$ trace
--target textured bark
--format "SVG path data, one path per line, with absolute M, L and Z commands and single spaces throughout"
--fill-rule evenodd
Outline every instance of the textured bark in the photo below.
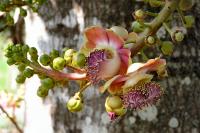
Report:
M 200 24 L 200 2 L 198 1 L 191 13 L 196 17 L 196 22 L 197 22 L 193 28 L 189 30 L 184 42 L 176 46 L 173 56 L 167 58 L 168 62 L 169 78 L 162 81 L 162 84 L 165 89 L 165 94 L 161 99 L 157 107 L 153 106 L 153 110 L 147 118 L 142 117 L 138 112 L 130 112 L 125 117 L 121 118 L 115 123 L 110 123 L 104 109 L 105 96 L 99 95 L 96 88 L 90 88 L 85 93 L 85 107 L 82 112 L 75 114 L 68 111 L 65 106 L 66 101 L 79 89 L 74 83 L 70 83 L 70 88 L 61 88 L 55 89 L 53 93 L 49 99 L 53 105 L 52 110 L 53 126 L 55 133 L 71 133 L 87 132 L 99 133 L 97 132 L 106 133 L 106 132 L 113 133 L 131 132 L 158 133 L 162 132 L 179 133 L 183 133 L 200 132 L 200 79 L 200 58 L 199 60 L 200 52 L 200 36 L 199 32 Z M 75 1 L 69 0 L 51 0 L 40 9 L 40 15 L 44 21 L 47 30 L 51 38 L 49 42 L 41 45 L 42 51 L 49 51 L 46 46 L 50 46 L 59 49 L 65 46 L 70 47 L 78 47 L 77 44 L 81 44 L 81 34 L 79 24 L 76 19 L 76 15 L 73 14 L 71 9 L 77 9 L 82 8 L 84 13 L 85 27 L 96 24 L 100 24 L 105 27 L 109 27 L 113 25 L 122 25 L 130 29 L 130 24 L 133 20 L 131 16 L 132 11 L 142 5 L 139 3 L 135 4 L 134 0 L 91 0 L 79 0 Z M 169 125 L 169 120 L 173 121 L 172 117 L 178 120 L 178 127 L 172 129 Z M 69 18 L 69 22 L 75 22 L 75 25 L 66 25 L 63 21 L 67 15 Z M 153 114 L 155 118 L 148 118 L 152 116 Z

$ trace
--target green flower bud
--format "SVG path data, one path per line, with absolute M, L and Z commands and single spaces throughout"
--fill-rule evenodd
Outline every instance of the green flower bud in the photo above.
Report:
M 16 63 L 16 61 L 12 58 L 8 58 L 7 60 L 7 64 L 11 66 L 12 65 Z
M 71 97 L 67 103 L 67 107 L 69 111 L 73 112 L 77 112 L 82 110 L 83 108 L 83 102 L 82 98 L 79 93 L 76 93 L 74 97 Z
M 18 70 L 21 72 L 25 70 L 26 66 L 25 64 L 21 63 L 18 65 Z
M 34 56 L 38 54 L 37 49 L 35 47 L 31 47 L 29 50 L 29 52 L 30 56 Z
M 38 78 L 43 79 L 47 78 L 47 76 L 42 74 L 38 74 Z
M 179 4 L 179 8 L 184 11 L 190 10 L 193 6 L 195 2 L 194 0 L 180 0 Z
M 193 27 L 194 23 L 195 23 L 195 19 L 194 16 L 189 15 L 184 17 L 185 21 L 184 27 L 185 26 L 186 28 L 190 28 Z
M 65 60 L 61 57 L 58 57 L 54 59 L 53 62 L 53 68 L 57 70 L 61 70 L 64 69 L 64 68 L 66 64 Z
M 24 17 L 28 16 L 27 15 L 27 11 L 25 9 L 21 8 L 20 9 L 20 15 Z
M 69 56 L 65 58 L 66 64 L 68 64 L 68 65 L 72 63 L 72 58 L 73 57 Z
M 184 34 L 180 31 L 179 31 L 175 33 L 174 36 L 174 40 L 178 42 L 179 42 L 183 41 L 184 37 Z
M 106 98 L 105 107 L 107 112 L 112 112 L 117 113 L 115 114 L 121 116 L 125 114 L 127 110 L 128 109 L 124 108 L 122 100 L 119 96 L 110 96 Z
M 22 47 L 22 51 L 23 53 L 27 53 L 29 50 L 29 46 L 27 45 L 23 45 Z
M 37 95 L 42 98 L 44 98 L 48 95 L 49 89 L 48 89 L 45 87 L 41 85 L 38 89 L 37 91 Z
M 75 66 L 81 67 L 85 66 L 86 60 L 86 58 L 84 54 L 82 53 L 74 53 L 73 56 L 72 61 L 72 65 Z
M 38 59 L 38 55 L 32 55 L 31 58 L 32 61 L 36 61 L 36 63 Z
M 65 51 L 64 55 L 64 59 L 66 59 L 68 57 L 72 57 L 74 55 L 72 54 L 76 52 L 72 49 L 69 49 Z
M 34 71 L 32 70 L 33 69 L 27 68 L 23 71 L 23 75 L 28 78 L 32 77 L 34 73 Z
M 16 78 L 16 82 L 20 84 L 24 83 L 26 78 L 25 78 L 23 74 L 19 74 Z
M 118 26 L 114 26 L 110 28 L 112 29 L 111 30 L 119 36 L 123 38 L 123 39 L 127 39 L 128 37 L 128 32 L 125 28 Z
M 145 12 L 143 10 L 139 9 L 140 10 L 136 10 L 134 14 L 136 20 L 137 19 L 143 19 L 145 16 Z
M 50 56 L 46 54 L 44 54 L 40 56 L 40 63 L 45 66 L 48 66 L 50 63 Z
M 6 24 L 10 26 L 14 24 L 14 20 L 12 16 L 10 14 L 6 14 Z
M 154 36 L 148 36 L 147 38 L 146 36 L 145 42 L 148 46 L 152 46 L 152 45 L 156 44 L 157 40 L 156 39 Z
M 149 5 L 152 7 L 158 7 L 162 5 L 162 1 L 158 0 L 149 0 Z
M 44 78 L 46 79 L 41 80 L 41 85 L 46 88 L 49 89 L 53 88 L 55 83 L 54 83 L 53 79 L 49 78 Z
M 133 25 L 131 26 L 134 32 L 139 33 L 144 31 L 145 27 L 138 22 L 139 21 L 135 21 L 131 24 Z
M 51 60 L 52 59 L 53 59 L 57 57 L 59 57 L 59 52 L 57 50 L 53 49 L 50 53 Z
M 13 59 L 17 62 L 21 62 L 24 58 L 23 59 L 23 54 L 21 53 L 14 53 L 13 55 Z
M 172 42 L 170 41 L 164 41 L 163 43 L 162 41 L 161 50 L 164 55 L 171 55 L 173 52 L 174 46 Z

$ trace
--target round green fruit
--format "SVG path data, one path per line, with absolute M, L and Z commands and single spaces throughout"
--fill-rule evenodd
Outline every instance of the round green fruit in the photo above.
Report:
M 62 58 L 62 57 L 58 57 L 54 59 L 53 62 L 53 68 L 57 70 L 61 70 L 64 69 L 64 68 L 66 64 L 65 59 Z
M 23 74 L 19 74 L 16 78 L 16 82 L 20 84 L 24 83 L 26 78 Z
M 45 66 L 48 66 L 50 63 L 50 56 L 46 54 L 44 54 L 40 56 L 40 60 L 39 58 L 41 64 Z
M 45 88 L 44 86 L 40 86 L 37 91 L 37 95 L 42 98 L 46 98 L 44 97 L 48 96 L 49 89 Z
M 32 70 L 33 69 L 27 68 L 23 71 L 23 75 L 28 78 L 32 77 L 34 73 L 34 71 Z
M 54 83 L 53 79 L 49 78 L 44 78 L 46 79 L 41 80 L 41 85 L 46 88 L 49 89 L 53 88 L 54 87 Z

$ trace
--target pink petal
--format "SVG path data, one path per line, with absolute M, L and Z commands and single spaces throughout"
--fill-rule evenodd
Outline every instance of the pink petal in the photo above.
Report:
M 92 26 L 94 27 L 87 28 L 85 31 L 85 35 L 87 39 L 88 43 L 86 43 L 86 47 L 88 48 L 92 48 L 92 49 L 96 47 L 98 45 L 104 43 L 108 44 L 108 37 L 105 29 L 102 28 L 97 26 Z
M 122 75 L 126 74 L 129 64 L 129 60 L 130 56 L 131 53 L 129 49 L 126 49 L 122 48 L 124 49 L 120 49 L 119 48 L 118 53 L 121 59 L 121 63 L 120 67 L 119 74 L 123 74 Z
M 109 41 L 109 45 L 110 45 L 116 48 L 117 49 L 122 48 L 124 43 L 123 39 L 114 33 L 113 31 L 107 30 L 106 33 L 107 31 L 107 35 L 109 40 L 107 41 Z

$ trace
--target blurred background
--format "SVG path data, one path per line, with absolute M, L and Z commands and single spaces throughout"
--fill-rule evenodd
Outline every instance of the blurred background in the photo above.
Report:
M 15 78 L 18 73 L 16 67 L 11 67 L 6 64 L 6 60 L 3 54 L 3 48 L 8 44 L 13 42 L 27 44 L 35 47 L 39 50 L 39 54 L 48 53 L 53 49 L 60 50 L 65 47 L 79 49 L 83 40 L 83 32 L 84 28 L 94 25 L 100 25 L 106 28 L 116 25 L 120 25 L 131 31 L 131 25 L 134 20 L 132 16 L 132 12 L 140 8 L 155 12 L 159 12 L 160 8 L 151 8 L 140 0 L 50 0 L 46 0 L 48 1 L 39 8 L 38 13 L 34 13 L 28 9 L 28 13 L 25 18 L 19 17 L 19 9 L 16 9 L 14 16 L 15 25 L 8 28 L 0 33 L 0 105 L 5 108 L 0 110 L 0 133 L 17 133 L 16 125 L 10 122 L 8 115 L 15 119 L 19 127 L 26 133 L 162 133 L 200 133 L 200 39 L 200 25 L 199 21 L 200 17 L 200 1 L 197 0 L 192 10 L 185 13 L 194 15 L 196 23 L 193 28 L 188 29 L 184 41 L 180 44 L 176 45 L 172 56 L 164 56 L 168 63 L 167 65 L 169 77 L 159 82 L 165 89 L 165 94 L 157 105 L 147 107 L 140 111 L 134 111 L 130 112 L 124 117 L 115 122 L 111 123 L 104 108 L 105 96 L 99 94 L 97 88 L 91 88 L 86 90 L 85 95 L 86 100 L 84 110 L 78 113 L 71 113 L 66 108 L 66 101 L 78 90 L 78 86 L 74 82 L 70 82 L 68 87 L 59 87 L 53 90 L 47 98 L 43 99 L 37 97 L 36 93 L 39 86 L 40 82 L 37 76 L 28 79 L 24 85 L 16 85 Z M 159 55 L 158 50 L 150 50 L 145 52 L 149 58 L 153 58 Z M 163 39 L 170 39 L 169 35 L 161 28 L 157 34 Z M 174 21 L 172 26 L 181 26 L 180 21 Z M 2 25 L 1 20 L 1 12 L 0 15 L 0 30 Z M 136 57 L 135 60 L 144 60 L 139 57 Z

